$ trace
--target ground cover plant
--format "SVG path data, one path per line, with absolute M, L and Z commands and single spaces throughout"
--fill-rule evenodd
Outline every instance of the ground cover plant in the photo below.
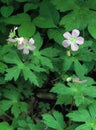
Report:
M 0 67 L 0 130 L 96 130 L 96 0 L 0 0 Z

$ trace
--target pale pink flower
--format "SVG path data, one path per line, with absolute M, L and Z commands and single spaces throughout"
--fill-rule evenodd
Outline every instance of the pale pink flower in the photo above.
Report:
M 24 40 L 24 37 L 19 37 L 21 38 L 16 38 L 16 39 L 18 43 L 18 44 L 22 44 Z
M 14 43 L 18 41 L 14 38 L 9 37 L 7 40 L 9 42 Z
M 17 47 L 19 50 L 23 50 L 24 55 L 25 54 L 29 54 L 29 51 L 32 51 L 36 48 L 34 44 L 34 39 L 32 38 L 28 39 L 30 40 L 26 39 L 21 39 L 20 38 L 21 42 L 19 42 Z
M 78 83 L 84 83 L 88 81 L 86 80 L 82 80 L 81 82 L 79 78 L 73 78 L 73 80 L 71 81 Z
M 84 42 L 84 38 L 80 36 L 78 35 L 80 35 L 80 31 L 76 29 L 75 28 L 72 32 L 72 34 L 68 32 L 66 32 L 62 35 L 68 40 L 64 40 L 62 43 L 62 45 L 66 48 L 70 46 L 71 46 L 71 50 L 76 51 L 80 48 L 79 47 L 78 45 L 82 45 Z

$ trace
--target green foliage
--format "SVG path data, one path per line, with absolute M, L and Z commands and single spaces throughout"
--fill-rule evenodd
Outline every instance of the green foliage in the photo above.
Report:
M 0 11 L 2 15 L 2 16 L 6 17 L 10 16 L 13 12 L 14 10 L 13 6 L 2 6 L 0 10 Z
M 49 114 L 44 114 L 44 115 L 42 115 L 43 116 L 44 123 L 47 124 L 49 127 L 56 129 L 56 130 L 63 130 L 65 126 L 62 114 L 57 111 L 54 111 L 52 114 L 52 115 Z M 52 115 L 54 115 L 52 116 Z
M 25 22 L 30 22 L 31 21 L 30 16 L 26 13 L 22 13 L 20 14 L 14 15 L 10 17 L 3 20 L 5 23 L 6 24 L 20 25 Z
M 9 130 L 13 130 L 13 128 L 6 122 L 1 122 L 0 125 L 0 129 L 2 130 L 4 129 Z
M 36 50 L 39 50 L 43 44 L 43 40 L 42 37 L 41 37 L 39 32 L 37 32 L 34 36 L 35 43 L 36 45 Z
M 48 36 L 50 39 L 54 39 L 54 41 L 60 44 L 60 46 L 63 40 L 63 35 L 64 29 L 49 29 L 48 32 Z
M 76 100 L 75 101 L 76 106 L 84 105 L 88 105 L 89 104 L 95 100 L 91 101 L 93 100 L 90 98 L 95 98 L 96 96 L 96 88 L 93 88 L 95 87 L 91 85 L 95 82 L 94 81 L 90 83 L 91 79 L 87 78 L 89 79 L 87 79 L 88 81 L 82 84 L 80 83 L 68 83 L 68 86 L 65 86 L 65 85 L 61 83 L 55 84 L 55 85 L 51 90 L 51 92 L 57 93 L 59 96 L 57 98 L 57 104 L 64 104 L 69 103 L 67 104 L 71 103 L 72 99 Z M 66 99 L 67 97 L 67 101 L 66 103 Z M 63 96 L 63 100 L 62 98 Z
M 3 89 L 4 92 L 3 95 L 6 99 L 0 101 L 0 113 L 1 115 L 9 109 L 11 108 L 11 111 L 15 118 L 16 117 L 17 118 L 21 112 L 23 112 L 27 113 L 27 107 L 28 109 L 27 103 L 20 101 L 20 94 L 18 89 L 17 89 L 13 86 L 10 85 L 8 86 L 7 87 L 4 91 Z
M 39 103 L 39 109 L 40 107 L 43 112 L 51 108 L 50 107 L 50 106 L 47 102 L 46 104 L 42 102 Z
M 86 75 L 86 70 L 87 68 L 83 65 L 82 65 L 77 61 L 79 60 L 75 60 L 74 63 L 74 68 L 77 75 L 77 76 L 82 78 L 82 76 L 83 78 L 85 73 Z
M 24 6 L 24 12 L 26 12 L 33 9 L 37 9 L 38 5 L 36 4 L 30 3 L 26 3 Z
M 38 83 L 36 75 L 31 71 L 29 67 L 24 64 L 19 58 L 17 54 L 18 53 L 11 51 L 13 52 L 11 52 L 5 56 L 4 57 L 4 61 L 8 63 L 15 64 L 17 64 L 15 66 L 7 69 L 6 70 L 7 74 L 6 72 L 5 80 L 12 80 L 14 77 L 15 82 L 17 80 L 19 76 L 21 71 L 23 72 L 25 80 L 30 80 L 30 82 L 32 82 L 36 85 L 38 85 Z M 11 57 L 13 60 L 10 60 Z M 15 55 L 15 59 L 14 57 Z
M 96 108 L 96 0 L 40 0 L 1 0 L 0 3 L 1 7 L 0 8 L 0 130 L 56 130 L 96 130 L 96 118 L 95 114 Z M 79 51 L 72 51 L 72 46 L 76 45 L 69 39 L 74 38 L 76 43 L 81 41 L 78 38 L 77 31 L 75 35 L 67 39 L 64 34 L 66 32 L 72 33 L 73 29 L 78 29 L 80 32 L 80 37 L 84 37 L 84 43 L 81 45 L 78 43 Z M 62 44 L 66 42 L 70 41 L 71 46 L 65 47 Z
M 96 127 L 95 121 L 96 117 L 95 113 L 96 111 L 96 103 L 94 103 L 94 104 L 89 106 L 88 109 L 80 108 L 78 110 L 68 114 L 67 116 L 72 120 L 78 122 L 85 122 L 83 124 L 76 128 L 76 130 L 79 130 L 83 129 L 81 130 L 87 129 L 85 130 L 95 129 Z
M 96 38 L 96 33 L 95 26 L 96 28 L 96 23 L 92 24 L 91 23 L 88 27 L 88 30 L 91 35 L 95 40 Z
M 35 27 L 33 23 L 31 22 L 24 22 L 26 23 L 22 23 L 18 30 L 18 31 L 19 36 L 23 37 L 21 36 L 29 38 L 35 33 Z
M 58 25 L 59 19 L 59 14 L 53 5 L 47 0 L 48 1 L 44 0 L 43 1 L 40 6 L 39 15 L 39 16 L 34 19 L 34 24 L 39 27 L 42 28 L 52 28 L 56 27 L 57 23 Z

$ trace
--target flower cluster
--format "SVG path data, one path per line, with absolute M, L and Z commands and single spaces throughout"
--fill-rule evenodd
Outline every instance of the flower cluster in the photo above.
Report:
M 17 38 L 18 43 L 17 47 L 19 50 L 23 50 L 24 55 L 25 54 L 29 54 L 29 51 L 33 51 L 35 49 L 34 40 L 35 39 L 31 38 L 29 40 L 22 37 L 21 38 Z
M 14 27 L 13 31 L 10 32 L 9 37 L 7 40 L 9 42 L 13 43 L 17 43 L 17 46 L 18 50 L 23 50 L 23 54 L 29 54 L 29 51 L 32 51 L 36 48 L 34 44 L 34 40 L 35 39 L 31 38 L 28 40 L 27 38 L 21 37 L 20 38 L 16 37 L 16 33 L 15 32 L 17 29 L 17 27 Z
M 66 48 L 70 46 L 71 46 L 71 50 L 76 51 L 80 48 L 79 47 L 78 45 L 80 45 L 84 43 L 84 38 L 80 36 L 78 35 L 80 35 L 80 31 L 76 29 L 75 28 L 72 32 L 72 34 L 68 32 L 66 32 L 62 35 L 68 40 L 64 40 L 62 43 L 62 45 Z

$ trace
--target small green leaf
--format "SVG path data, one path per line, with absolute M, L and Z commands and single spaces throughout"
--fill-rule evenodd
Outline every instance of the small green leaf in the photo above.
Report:
M 11 112 L 15 117 L 16 119 L 18 117 L 21 112 L 19 106 L 19 104 L 17 103 L 15 104 L 14 104 L 11 110 Z
M 65 125 L 62 114 L 57 111 L 55 111 L 54 110 L 53 115 L 48 114 L 44 114 L 42 115 L 43 117 L 44 123 L 50 127 L 57 130 L 63 130 L 65 126 Z
M 0 125 L 0 130 L 13 130 L 12 126 L 11 126 L 6 122 L 1 122 Z
M 54 41 L 60 44 L 61 46 L 64 39 L 63 35 L 64 31 L 64 29 L 49 29 L 47 33 L 49 38 L 52 39 L 56 40 Z
M 67 114 L 68 117 L 72 120 L 73 120 L 77 122 L 84 122 L 88 120 L 89 118 L 90 120 L 90 115 L 86 109 L 84 109 L 80 108 L 79 110 L 71 112 L 72 113 Z
M 46 48 L 40 51 L 40 54 L 47 57 L 53 57 L 51 58 L 58 56 L 59 50 L 56 50 L 58 49 L 51 47 L 47 47 L 49 48 Z
M 0 73 L 4 73 L 7 68 L 7 65 L 1 62 L 0 63 Z
M 95 30 L 96 26 L 96 22 L 93 24 L 89 24 L 88 29 L 89 32 L 94 39 L 96 39 L 96 28 Z
M 11 103 L 17 103 L 19 99 L 20 93 L 19 94 L 17 87 L 16 89 L 13 85 L 9 85 L 9 87 L 8 85 L 4 92 L 4 97 L 11 101 Z M 13 93 L 13 94 L 12 95 L 12 93 Z
M 65 1 L 59 0 L 51 0 L 52 3 L 54 3 L 52 4 L 56 6 L 56 9 L 61 10 L 59 11 L 63 12 L 74 9 L 76 8 L 76 4 L 75 0 L 69 0 Z
M 33 36 L 35 32 L 36 29 L 33 23 L 31 22 L 23 22 L 19 28 L 18 29 L 18 33 L 21 38 L 22 36 L 26 38 L 26 37 L 29 38 Z
M 39 32 L 38 32 L 34 35 L 33 39 L 34 38 L 35 43 L 36 47 L 36 50 L 39 50 L 41 47 L 43 43 L 43 38 L 41 37 Z
M 83 78 L 87 71 L 87 69 L 84 65 L 80 65 L 82 64 L 77 60 L 75 60 L 74 63 L 74 67 L 75 71 L 78 76 L 78 77 Z
M 7 24 L 12 24 L 15 25 L 13 24 L 19 25 L 25 22 L 30 22 L 31 20 L 30 16 L 26 13 L 19 13 L 19 14 L 11 16 L 12 17 L 6 18 L 4 22 Z
M 40 61 L 42 65 L 47 67 L 51 69 L 53 69 L 53 65 L 51 60 L 49 58 L 42 56 L 40 57 Z
M 53 3 L 52 5 L 49 0 L 43 0 L 43 2 L 41 2 L 40 7 L 39 13 L 41 17 L 47 18 L 51 20 L 51 22 L 52 20 L 54 24 L 57 25 L 59 22 L 59 14 L 55 7 L 54 5 L 53 7 Z M 46 22 L 47 22 L 47 21 L 46 20 Z
M 42 28 L 55 28 L 56 26 L 51 19 L 42 17 L 41 16 L 37 16 L 39 17 L 36 17 L 33 21 L 36 26 Z
M 16 102 L 18 103 L 14 103 L 12 107 L 11 111 L 15 117 L 16 119 L 18 117 L 21 112 L 23 112 L 27 113 L 27 107 L 28 107 L 26 103 L 24 102 Z
M 24 6 L 24 12 L 26 12 L 33 9 L 37 9 L 38 5 L 36 4 L 30 3 L 26 3 Z
M 13 6 L 2 6 L 0 10 L 0 11 L 2 15 L 2 16 L 6 17 L 10 16 L 13 12 L 14 10 Z
M 85 130 L 85 129 L 88 130 L 92 130 L 90 129 L 95 130 L 96 128 L 96 113 L 95 115 L 96 111 L 96 102 L 95 102 L 92 104 L 87 108 L 79 108 L 79 109 L 68 114 L 67 113 L 67 117 L 68 117 L 72 120 L 78 122 L 82 123 L 80 122 L 84 123 L 76 127 L 76 130 L 82 130 L 80 129 Z
M 65 95 L 61 94 L 57 96 L 57 99 L 56 104 L 59 105 L 63 105 L 61 104 L 67 105 L 71 103 L 72 101 L 72 96 L 71 96 L 67 94 Z M 62 98 L 63 97 L 65 98 Z
M 68 71 L 73 63 L 72 57 L 65 56 L 67 57 L 64 56 L 63 69 L 64 71 Z
M 12 102 L 9 100 L 4 100 L 0 101 L 0 115 L 4 113 L 6 111 L 12 106 Z
M 39 85 L 38 82 L 36 75 L 27 67 L 25 66 L 22 71 L 23 71 L 24 79 L 27 80 L 28 80 L 32 83 L 38 86 Z
M 55 84 L 53 88 L 52 88 L 50 92 L 52 92 L 63 95 L 70 95 L 71 93 L 71 92 L 70 88 L 66 87 L 65 85 L 61 83 L 56 83 L 58 84 Z
M 81 29 L 79 30 L 86 28 L 84 27 L 88 27 L 86 26 L 90 23 L 90 19 L 95 16 L 94 15 L 96 15 L 96 14 L 93 15 L 93 13 L 87 8 L 80 8 L 80 7 L 72 11 L 66 15 L 63 15 L 65 16 L 61 18 L 60 25 L 63 25 L 65 27 L 66 31 L 70 31 L 74 29 L 74 28 L 79 29 Z
M 10 52 L 5 55 L 4 56 L 3 58 L 4 62 L 12 64 L 17 64 L 18 65 L 22 64 L 22 63 L 17 53 L 16 52 L 11 50 Z
M 9 68 L 5 71 L 7 72 L 5 76 L 5 80 L 9 81 L 13 79 L 14 77 L 15 82 L 17 80 L 19 76 L 21 71 L 19 67 L 18 69 L 18 66 L 13 66 L 15 67 Z

